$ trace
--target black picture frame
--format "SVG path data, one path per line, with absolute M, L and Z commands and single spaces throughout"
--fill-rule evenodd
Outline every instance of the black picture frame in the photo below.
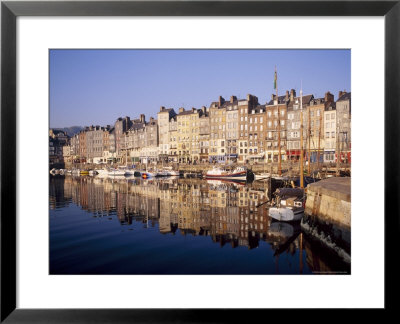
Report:
M 17 236 L 16 229 L 16 130 L 16 17 L 21 16 L 385 16 L 385 22 L 385 186 L 385 310 L 393 310 L 396 306 L 396 298 L 392 298 L 398 283 L 397 267 L 392 266 L 393 260 L 398 254 L 396 239 L 399 233 L 399 168 L 400 76 L 400 0 L 389 1 L 269 1 L 124 1 L 120 2 L 104 1 L 99 2 L 77 1 L 1 1 L 1 242 L 1 322 L 10 323 L 78 323 L 179 322 L 237 322 L 241 316 L 252 317 L 266 316 L 267 309 L 250 310 L 240 309 L 231 310 L 227 309 L 200 310 L 188 309 L 16 309 L 16 240 Z M 373 170 L 370 171 L 371 185 L 371 192 L 384 188 L 373 188 Z M 295 319 L 301 310 L 296 310 L 290 314 Z M 380 101 L 384 98 L 371 98 L 371 105 L 376 101 Z

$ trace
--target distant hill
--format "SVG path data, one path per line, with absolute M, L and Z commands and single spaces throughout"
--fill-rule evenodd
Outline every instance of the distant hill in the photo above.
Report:
M 83 128 L 84 127 L 78 126 L 71 126 L 73 127 L 56 128 L 52 128 L 55 130 L 60 130 L 66 132 L 66 134 L 70 137 L 71 137 L 76 134 L 80 132 Z

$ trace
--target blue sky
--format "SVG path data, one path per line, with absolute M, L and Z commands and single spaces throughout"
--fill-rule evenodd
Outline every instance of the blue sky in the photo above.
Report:
M 193 107 L 209 106 L 212 101 L 217 101 L 219 94 L 228 100 L 232 94 L 244 99 L 247 94 L 256 95 L 262 105 L 276 92 L 273 87 L 274 69 L 276 65 L 278 72 L 278 89 L 280 95 L 293 88 L 299 93 L 301 82 L 304 94 L 312 94 L 316 97 L 322 97 L 327 90 L 333 93 L 336 101 L 339 90 L 351 91 L 351 50 L 50 50 L 50 127 L 59 127 L 101 125 L 113 124 L 119 116 L 129 116 L 133 119 L 143 112 L 148 120 L 151 115 L 156 118 L 160 106 L 189 109 Z

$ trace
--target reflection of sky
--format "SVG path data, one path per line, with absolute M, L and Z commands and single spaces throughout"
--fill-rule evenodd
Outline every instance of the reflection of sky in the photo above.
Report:
M 119 116 L 128 116 L 135 118 L 145 111 L 147 119 L 151 116 L 155 117 L 161 105 L 177 109 L 182 106 L 186 108 L 208 106 L 221 95 L 228 100 L 232 94 L 244 99 L 247 94 L 255 94 L 263 105 L 275 91 L 273 87 L 274 67 L 278 68 L 278 88 L 280 96 L 292 88 L 299 92 L 302 80 L 304 94 L 312 94 L 316 97 L 323 97 L 325 92 L 329 91 L 334 94 L 336 99 L 339 90 L 351 91 L 350 72 L 350 50 L 50 50 L 50 127 L 59 127 L 113 124 Z

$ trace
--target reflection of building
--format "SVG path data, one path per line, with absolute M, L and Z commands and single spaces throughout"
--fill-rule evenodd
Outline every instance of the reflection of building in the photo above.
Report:
M 229 243 L 232 247 L 241 246 L 255 247 L 258 243 L 254 241 L 263 238 L 268 231 L 267 209 L 256 205 L 267 200 L 266 190 L 259 184 L 250 189 L 245 186 L 217 181 L 207 182 L 203 180 L 191 179 L 178 179 L 162 182 L 138 180 L 134 182 L 118 181 L 107 179 L 81 177 L 77 178 L 66 177 L 64 186 L 55 190 L 58 184 L 51 185 L 50 198 L 51 204 L 55 206 L 60 201 L 71 201 L 98 217 L 108 216 L 111 212 L 115 212 L 121 225 L 129 225 L 136 221 L 143 223 L 150 227 L 158 224 L 160 233 L 174 233 L 179 229 L 183 235 L 210 235 L 214 241 L 222 245 Z

